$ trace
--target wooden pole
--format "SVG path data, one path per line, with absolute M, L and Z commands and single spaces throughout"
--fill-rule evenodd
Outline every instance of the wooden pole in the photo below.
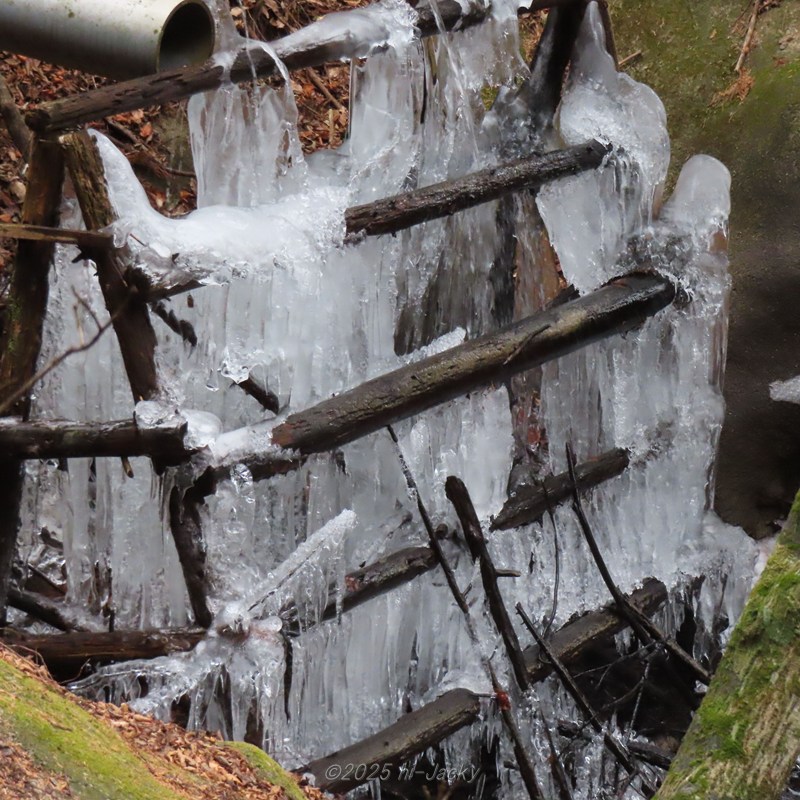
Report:
M 216 89 L 226 84 L 248 82 L 278 74 L 274 59 L 260 47 L 246 47 L 239 50 L 229 69 L 212 60 L 202 65 L 177 69 L 114 84 L 61 100 L 46 103 L 28 112 L 25 122 L 35 131 L 40 133 L 64 130 L 111 115 L 184 99 L 194 94 Z M 295 34 L 269 43 L 272 49 L 288 70 L 299 70 L 333 61 L 349 60 L 351 52 L 347 39 L 336 42 L 322 36 L 318 41 L 309 36 L 299 37 Z M 482 22 L 489 8 L 489 4 L 466 15 L 458 0 L 439 0 L 438 8 L 443 30 L 463 29 Z M 419 12 L 417 27 L 422 38 L 441 33 L 437 16 L 429 10 Z M 530 8 L 520 11 L 526 13 L 558 5 L 566 5 L 583 0 L 534 0 Z
M 48 277 L 54 249 L 53 242 L 19 241 L 8 294 L 7 309 L 0 349 L 0 399 L 11 396 L 35 374 L 40 351 L 48 297 Z M 56 226 L 62 194 L 64 164 L 61 149 L 56 142 L 36 138 L 30 148 L 30 169 L 27 192 L 23 210 L 23 224 Z M 0 627 L 5 623 L 11 566 L 15 554 L 23 480 L 22 465 L 18 459 L 6 457 L 5 452 L 0 462 Z M 29 391 L 22 393 L 9 411 L 27 421 L 31 405 L 31 396 Z

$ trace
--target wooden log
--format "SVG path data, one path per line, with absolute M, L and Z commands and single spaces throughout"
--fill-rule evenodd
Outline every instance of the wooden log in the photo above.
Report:
M 445 693 L 436 700 L 403 717 L 399 721 L 366 739 L 322 758 L 313 761 L 299 771 L 315 774 L 318 788 L 331 792 L 348 791 L 380 774 L 383 769 L 395 767 L 477 719 L 480 712 L 480 699 L 475 693 L 463 689 L 456 689 Z M 617 633 L 625 627 L 625 623 L 612 606 L 602 610 L 587 613 L 566 624 L 554 634 L 549 647 L 565 663 L 570 663 L 590 646 Z M 643 587 L 630 595 L 630 602 L 645 614 L 653 614 L 666 601 L 666 588 L 659 582 L 650 578 Z M 552 671 L 552 665 L 540 659 L 538 647 L 529 647 L 524 653 L 529 669 L 530 683 L 543 681 Z M 364 765 L 360 771 L 355 768 Z
M 145 302 L 124 279 L 129 262 L 126 249 L 84 248 L 97 266 L 98 278 L 120 347 L 134 402 L 154 398 L 159 390 L 155 364 L 156 339 Z M 76 132 L 60 137 L 67 165 L 87 229 L 100 231 L 112 224 L 116 219 L 109 197 L 102 160 L 95 144 L 86 132 Z
M 593 140 L 584 144 L 543 154 L 537 154 L 479 171 L 448 181 L 350 208 L 345 211 L 346 230 L 351 237 L 379 235 L 397 232 L 422 222 L 444 217 L 523 189 L 532 189 L 562 177 L 598 167 L 609 151 L 608 147 Z M 199 288 L 203 283 L 197 278 L 189 279 L 180 270 L 155 277 L 133 266 L 126 275 L 126 279 L 151 301 L 169 297 Z
M 29 157 L 29 152 L 33 142 L 33 136 L 12 96 L 4 77 L 0 76 L 0 114 L 5 124 L 11 139 L 15 146 L 20 152 L 26 161 Z
M 521 371 L 572 352 L 596 340 L 632 329 L 671 303 L 675 296 L 674 286 L 667 279 L 651 274 L 636 273 L 614 280 L 587 296 L 530 317 L 503 330 L 476 339 L 376 378 L 301 412 L 290 415 L 287 420 L 273 429 L 272 443 L 303 454 L 322 452 L 341 446 L 398 421 L 486 385 L 500 382 Z
M 88 231 L 63 229 L 37 225 L 0 223 L 0 238 L 57 243 L 74 244 L 81 248 L 87 247 L 96 249 L 113 247 L 113 238 L 111 234 Z
M 190 651 L 209 634 L 205 628 L 186 629 L 71 633 L 67 635 L 32 635 L 8 629 L 2 632 L 3 642 L 20 651 L 32 651 L 37 652 L 51 672 L 61 674 L 80 667 L 87 662 L 98 665 L 106 663 L 155 658 L 173 653 Z M 341 612 L 346 613 L 368 601 L 401 586 L 435 567 L 437 562 L 431 548 L 415 547 L 401 550 L 347 574 L 345 578 L 345 590 L 341 599 Z M 296 634 L 310 629 L 311 625 L 297 618 L 297 607 L 292 603 L 288 603 L 278 612 L 288 632 Z M 336 595 L 332 589 L 327 605 L 320 616 L 319 622 L 332 620 L 339 614 Z M 35 616 L 42 619 L 42 613 L 32 605 L 32 592 L 26 592 L 24 596 L 15 590 L 16 602 L 27 603 L 23 610 L 36 610 Z M 39 608 L 44 608 L 45 598 L 39 598 Z M 55 626 L 67 630 L 71 628 L 66 624 Z
M 21 241 L 17 248 L 7 299 L 7 307 L 0 346 L 0 400 L 22 393 L 8 411 L 27 420 L 31 404 L 30 391 L 20 391 L 35 373 L 40 351 L 49 290 L 48 279 L 54 246 L 51 242 Z M 23 224 L 54 226 L 57 222 L 62 193 L 64 163 L 60 147 L 54 142 L 36 139 L 30 147 L 30 168 L 27 193 L 23 209 Z M 15 553 L 23 479 L 21 461 L 4 456 L 0 460 L 0 627 L 6 622 L 6 602 L 12 562 Z
M 657 796 L 657 800 L 775 800 L 782 796 L 792 769 L 800 752 L 800 633 L 797 626 L 800 615 L 800 498 L 799 494 L 762 574 L 751 593 L 716 672 L 683 740 Z
M 552 507 L 572 497 L 572 485 L 569 471 L 544 478 L 540 485 L 519 487 L 514 497 L 509 499 L 491 523 L 490 530 L 508 530 L 539 521 L 548 510 L 548 501 Z M 621 474 L 629 465 L 629 453 L 623 449 L 614 449 L 576 466 L 576 477 L 579 489 L 583 491 L 598 485 Z
M 414 547 L 401 550 L 345 575 L 345 590 L 341 599 L 341 611 L 345 613 L 412 580 L 420 575 L 433 569 L 438 564 L 435 555 L 429 547 Z M 338 612 L 336 596 L 333 592 L 321 616 L 321 621 L 333 620 Z M 293 614 L 288 607 L 281 611 L 281 618 L 290 619 Z
M 7 600 L 9 606 L 15 608 L 52 627 L 65 632 L 71 631 L 82 630 L 82 626 L 70 619 L 64 612 L 65 610 L 62 605 L 30 591 L 10 587 L 8 591 Z
M 186 429 L 186 423 L 172 427 L 140 428 L 133 422 L 126 420 L 98 423 L 40 420 L 26 423 L 14 418 L 0 419 L 0 452 L 19 459 L 50 459 L 100 457 L 129 457 L 148 456 L 157 460 L 163 465 L 172 465 L 185 462 L 193 452 L 184 446 L 183 439 Z
M 522 189 L 534 189 L 559 178 L 598 167 L 610 151 L 610 147 L 594 140 L 583 144 L 541 155 L 534 155 L 476 172 L 462 178 L 444 182 L 348 209 L 345 214 L 347 234 L 364 234 L 369 236 L 393 233 L 423 222 L 447 216 Z
M 167 631 L 152 630 L 148 631 L 81 632 L 53 635 L 32 635 L 7 629 L 2 635 L 3 643 L 21 652 L 35 652 L 52 672 L 64 673 L 70 671 L 77 672 L 86 662 L 98 665 L 112 662 L 155 658 L 193 649 L 208 633 L 203 629 L 175 629 Z
M 202 65 L 171 70 L 115 84 L 61 100 L 49 102 L 29 111 L 25 119 L 30 128 L 40 133 L 64 130 L 111 115 L 184 99 L 198 93 L 216 89 L 228 83 L 248 82 L 277 74 L 276 64 L 270 55 L 258 47 L 243 47 L 236 55 L 229 70 L 212 60 Z M 290 71 L 321 65 L 329 61 L 349 60 L 352 53 L 347 37 L 333 42 L 329 38 L 313 39 L 304 28 L 299 37 L 296 33 L 270 43 L 271 48 Z M 439 0 L 439 13 L 445 30 L 465 29 L 485 19 L 489 7 L 478 7 L 466 16 L 458 0 Z M 417 25 L 421 37 L 436 35 L 441 31 L 435 15 L 429 10 L 419 13 Z M 534 1 L 530 8 L 520 11 L 524 13 L 567 3 L 562 0 L 549 0 L 542 2 Z

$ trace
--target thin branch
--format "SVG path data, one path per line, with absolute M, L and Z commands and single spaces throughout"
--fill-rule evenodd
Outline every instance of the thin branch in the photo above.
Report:
M 753 4 L 753 8 L 746 33 L 734 70 L 737 75 L 740 74 L 745 60 L 751 49 L 757 21 L 761 8 L 761 0 L 754 0 Z
M 69 348 L 58 356 L 54 358 L 9 396 L 0 403 L 0 415 L 5 414 L 8 410 L 43 378 L 59 366 L 70 356 L 89 350 L 114 323 L 114 319 L 122 310 L 122 306 L 108 321 L 99 327 L 94 335 L 87 342 Z
M 606 564 L 584 511 L 580 497 L 575 469 L 576 461 L 571 445 L 567 443 L 566 454 L 569 473 L 572 483 L 573 507 L 583 534 L 598 569 L 621 614 L 626 618 L 634 631 L 646 644 L 657 640 L 673 656 L 692 671 L 697 680 L 707 685 L 710 681 L 710 675 L 698 662 L 672 639 L 668 638 L 651 620 L 639 614 L 630 605 L 614 581 Z
M 628 774 L 638 774 L 643 784 L 650 793 L 655 794 L 655 788 L 650 785 L 646 777 L 640 773 L 627 748 L 608 732 L 600 721 L 590 702 L 575 681 L 563 663 L 553 652 L 543 637 L 539 634 L 530 618 L 525 611 L 521 603 L 516 603 L 516 611 L 534 638 L 541 651 L 550 662 L 562 683 L 586 717 L 596 732 L 602 734 L 605 746 L 614 756 Z
M 32 132 L 26 123 L 16 103 L 4 78 L 0 75 L 0 116 L 4 121 L 12 141 L 25 160 L 28 160 L 33 137 Z
M 483 649 L 466 600 L 457 583 L 453 570 L 445 556 L 429 515 L 421 498 L 417 484 L 406 461 L 395 432 L 391 425 L 386 427 L 395 446 L 401 466 L 409 491 L 415 496 L 418 508 L 428 535 L 431 546 L 443 571 L 452 595 L 464 617 L 468 634 L 476 650 L 480 654 L 482 665 L 490 680 L 505 727 L 510 736 L 522 779 L 531 800 L 544 800 L 533 766 L 524 747 L 521 735 L 511 710 L 510 701 L 499 680 L 489 658 L 483 654 Z

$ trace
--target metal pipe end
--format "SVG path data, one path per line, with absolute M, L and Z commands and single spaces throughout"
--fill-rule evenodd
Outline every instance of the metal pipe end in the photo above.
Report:
M 169 70 L 203 63 L 213 54 L 215 43 L 215 22 L 210 10 L 202 0 L 186 0 L 172 11 L 162 29 L 158 47 L 157 71 Z

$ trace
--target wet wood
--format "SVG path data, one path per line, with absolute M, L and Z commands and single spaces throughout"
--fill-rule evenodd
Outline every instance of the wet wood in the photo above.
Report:
M 81 248 L 113 248 L 113 238 L 111 234 L 86 231 L 55 228 L 37 225 L 0 223 L 0 238 L 56 243 L 73 244 Z
M 243 83 L 278 74 L 273 58 L 264 49 L 254 47 L 239 49 L 229 70 L 211 60 L 202 65 L 171 70 L 111 85 L 68 98 L 44 104 L 28 112 L 25 118 L 27 125 L 40 133 L 63 130 L 116 114 L 184 99 L 198 93 L 216 89 L 229 83 Z M 288 70 L 299 70 L 333 61 L 349 60 L 353 52 L 347 36 L 339 40 L 304 38 L 290 36 L 270 42 L 270 46 Z M 443 30 L 460 30 L 481 22 L 489 11 L 489 4 L 466 15 L 458 0 L 440 0 L 439 7 L 441 29 L 435 15 L 430 10 L 420 11 L 417 26 L 421 38 L 436 35 Z M 549 0 L 545 2 L 535 1 L 524 13 L 567 3 L 562 0 Z
M 373 736 L 308 764 L 299 771 L 316 775 L 318 788 L 331 792 L 348 791 L 366 782 L 377 766 L 376 777 L 384 767 L 393 768 L 476 720 L 480 713 L 480 697 L 473 692 L 463 689 L 455 689 L 445 693 L 436 700 L 409 714 Z M 550 648 L 565 663 L 569 664 L 590 646 L 619 632 L 627 626 L 613 606 L 602 610 L 587 613 L 559 629 L 550 640 Z M 666 602 L 666 588 L 659 582 L 649 578 L 643 587 L 630 595 L 631 604 L 646 614 L 652 614 Z M 544 680 L 552 670 L 552 665 L 540 659 L 538 647 L 526 648 L 524 653 L 531 684 Z M 361 771 L 357 770 L 358 765 L 364 765 Z
M 529 687 L 527 670 L 518 638 L 505 605 L 499 586 L 500 577 L 491 556 L 473 504 L 465 484 L 459 479 L 450 475 L 445 482 L 446 495 L 455 509 L 461 524 L 462 531 L 473 558 L 479 562 L 482 582 L 491 615 L 506 647 L 507 655 L 520 690 L 525 693 Z
M 61 631 L 73 631 L 80 630 L 82 626 L 78 625 L 65 614 L 63 606 L 45 597 L 29 591 L 11 587 L 8 591 L 7 599 L 8 605 L 27 614 L 37 620 L 45 623 Z
M 148 456 L 157 460 L 163 465 L 172 465 L 185 462 L 193 452 L 184 446 L 183 439 L 186 429 L 186 423 L 170 428 L 140 428 L 130 420 L 96 423 L 61 421 L 42 421 L 24 422 L 11 418 L 0 419 L 0 451 L 19 459 L 50 459 L 100 457 L 129 457 Z
M 513 498 L 509 499 L 491 523 L 490 530 L 508 530 L 539 521 L 548 510 L 548 503 L 553 507 L 572 497 L 572 485 L 569 471 L 557 475 L 549 476 L 536 485 L 518 487 Z M 623 449 L 614 449 L 595 458 L 581 463 L 576 468 L 576 476 L 579 490 L 585 491 L 623 473 L 629 464 L 630 458 L 628 452 Z
M 21 393 L 8 412 L 25 420 L 30 413 L 31 393 L 22 389 L 35 373 L 41 349 L 44 322 L 49 292 L 49 272 L 54 250 L 53 242 L 21 241 L 18 245 L 10 278 L 0 350 L 0 400 Z M 31 162 L 26 197 L 21 221 L 27 225 L 56 226 L 62 195 L 64 164 L 60 147 L 54 142 L 36 139 L 30 147 Z M 0 461 L 0 627 L 5 623 L 7 595 L 12 561 L 15 553 L 23 479 L 21 462 L 4 454 Z
M 156 338 L 144 300 L 124 278 L 130 261 L 125 248 L 110 250 L 106 248 L 85 248 L 85 252 L 96 263 L 98 278 L 108 311 L 111 316 L 135 403 L 157 396 L 158 384 L 155 363 Z M 93 140 L 85 131 L 61 136 L 67 166 L 81 209 L 87 230 L 102 230 L 117 220 L 109 198 L 102 159 Z
M 522 158 L 499 166 L 482 170 L 461 178 L 441 183 L 348 209 L 345 214 L 347 234 L 379 235 L 396 232 L 423 222 L 451 215 L 457 212 L 498 198 L 505 194 L 525 189 L 534 189 L 556 179 L 598 167 L 611 149 L 607 146 L 593 140 L 583 144 L 549 153 Z
M 33 635 L 8 629 L 2 633 L 1 642 L 23 653 L 36 653 L 50 670 L 60 674 L 72 671 L 76 673 L 86 663 L 100 665 L 112 662 L 155 658 L 193 649 L 208 633 L 202 629 L 175 629 L 167 631 L 152 630 L 148 631 L 78 632 L 56 635 Z
M 387 425 L 421 412 L 486 385 L 500 382 L 519 372 L 574 351 L 596 340 L 633 329 L 671 303 L 675 296 L 675 289 L 667 279 L 651 274 L 636 273 L 613 281 L 589 295 L 551 310 L 534 315 L 501 331 L 481 337 L 376 378 L 294 415 L 273 429 L 273 443 L 305 455 L 330 450 L 369 434 Z

